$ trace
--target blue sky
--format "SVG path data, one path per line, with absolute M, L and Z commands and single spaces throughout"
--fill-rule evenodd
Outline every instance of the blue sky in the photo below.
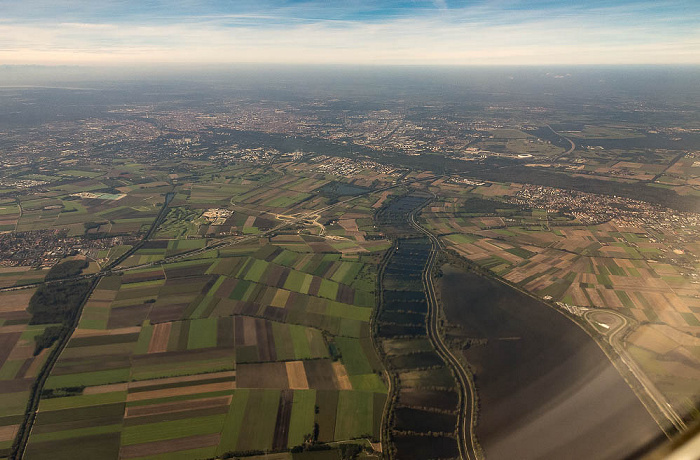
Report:
M 80 64 L 227 63 L 244 62 L 455 65 L 620 64 L 700 64 L 700 0 L 643 1 L 497 0 L 493 1 L 421 0 L 348 0 L 342 1 L 254 0 L 112 0 L 0 0 L 0 64 Z

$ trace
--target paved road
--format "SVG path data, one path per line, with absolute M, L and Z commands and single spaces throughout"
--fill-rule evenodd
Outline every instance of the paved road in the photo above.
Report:
M 655 182 L 662 176 L 673 166 L 684 157 L 685 157 L 688 152 L 682 152 L 676 156 L 663 170 L 652 178 L 649 182 L 653 183 Z
M 382 418 L 380 428 L 380 444 L 382 452 L 390 452 L 391 450 L 389 443 L 390 441 L 388 417 L 388 411 L 392 403 L 394 394 L 397 390 L 394 381 L 394 377 L 384 365 L 384 373 L 388 386 L 387 396 L 382 413 Z M 383 286 L 384 272 L 388 262 L 395 252 L 395 246 L 391 245 L 393 247 L 386 252 L 380 264 L 377 280 L 377 287 L 380 297 L 379 304 L 372 317 L 371 327 L 373 332 L 371 336 L 374 347 L 379 353 L 379 347 L 377 343 L 377 339 L 374 328 L 379 313 L 379 309 L 383 308 L 384 299 Z
M 258 239 L 273 234 L 286 227 L 303 222 L 309 219 L 313 220 L 318 215 L 337 206 L 354 200 L 368 194 L 379 193 L 416 182 L 436 180 L 440 176 L 430 176 L 425 178 L 403 181 L 390 186 L 365 192 L 312 211 L 294 216 L 291 220 L 287 220 L 269 230 L 256 235 L 242 236 L 229 236 L 211 242 L 205 247 L 184 252 L 176 255 L 170 256 L 158 261 L 121 268 L 108 268 L 115 266 L 114 262 L 98 273 L 78 276 L 50 281 L 42 281 L 19 286 L 12 286 L 4 288 L 0 288 L 0 292 L 11 291 L 33 288 L 43 284 L 50 284 L 59 283 L 69 280 L 87 279 L 112 273 L 120 274 L 125 272 L 169 263 L 188 258 L 207 251 Z M 132 255 L 138 247 L 134 246 L 125 256 Z M 126 257 L 122 256 L 119 261 L 123 261 Z M 164 206 L 162 213 L 168 206 Z M 149 229 L 149 235 L 153 232 Z M 142 244 L 145 239 L 139 243 Z
M 661 414 L 680 432 L 687 430 L 687 425 L 676 411 L 648 377 L 639 367 L 635 360 L 630 357 L 623 345 L 621 339 L 621 335 L 628 330 L 630 323 L 626 317 L 610 310 L 605 310 L 605 313 L 613 315 L 619 320 L 619 326 L 608 331 L 606 335 L 609 343 L 613 348 L 615 352 L 634 377 L 641 385 L 649 399 L 656 405 L 657 411 L 649 411 L 653 414 L 656 412 Z M 588 322 L 595 327 L 595 323 L 600 324 L 595 318 L 596 314 L 600 312 L 599 310 L 587 310 L 583 316 Z M 667 433 L 666 427 L 661 426 L 662 430 Z
M 168 263 L 185 258 L 214 249 L 257 239 L 273 234 L 286 227 L 306 221 L 316 219 L 324 212 L 342 204 L 344 204 L 369 194 L 379 193 L 416 182 L 419 182 L 437 179 L 439 176 L 428 177 L 401 182 L 379 189 L 367 191 L 326 206 L 322 208 L 316 209 L 302 214 L 290 215 L 285 215 L 285 221 L 269 230 L 256 235 L 251 235 L 243 237 L 239 236 L 226 237 L 213 242 L 203 248 L 193 250 L 169 257 L 159 261 L 134 266 L 119 270 L 130 270 Z
M 33 427 L 43 386 L 60 354 L 67 344 L 73 332 L 77 327 L 84 305 L 101 277 L 116 273 L 121 273 L 131 270 L 162 264 L 189 257 L 213 249 L 232 244 L 238 244 L 271 234 L 287 226 L 302 222 L 318 215 L 334 207 L 356 199 L 363 195 L 385 191 L 414 182 L 436 179 L 434 175 L 426 178 L 401 182 L 381 189 L 368 191 L 313 211 L 298 215 L 293 219 L 282 223 L 262 234 L 243 237 L 231 237 L 211 243 L 204 248 L 191 251 L 163 259 L 157 262 L 119 269 L 114 268 L 139 248 L 154 235 L 155 231 L 166 215 L 169 203 L 172 198 L 170 194 L 166 195 L 165 201 L 158 215 L 142 240 L 131 248 L 126 254 L 111 263 L 95 274 L 80 275 L 64 279 L 45 282 L 33 283 L 29 285 L 0 289 L 0 291 L 10 291 L 35 287 L 42 284 L 50 284 L 59 283 L 69 280 L 94 279 L 89 291 L 85 296 L 68 329 L 60 338 L 57 346 L 53 349 L 49 358 L 42 368 L 41 373 L 31 395 L 21 428 L 21 436 L 10 457 L 14 459 L 21 459 L 25 451 L 29 435 Z
M 556 131 L 549 125 L 546 126 L 555 134 L 566 140 L 570 143 L 570 148 L 562 154 L 558 155 L 555 159 L 556 160 L 569 154 L 574 151 L 576 147 L 574 142 L 569 138 L 565 136 L 564 136 Z
M 72 333 L 77 327 L 84 307 L 89 297 L 99 282 L 99 277 L 92 282 L 89 289 L 86 293 L 69 325 L 66 326 L 66 332 L 62 333 L 55 346 L 51 351 L 38 376 L 32 389 L 22 423 L 18 429 L 18 437 L 13 445 L 13 449 L 9 457 L 12 460 L 21 460 L 24 456 L 30 434 L 33 429 L 35 420 L 37 416 L 39 404 L 44 386 L 52 370 L 58 359 L 70 340 Z
M 431 251 L 422 275 L 424 287 L 428 302 L 428 319 L 427 323 L 428 337 L 439 355 L 452 370 L 457 377 L 461 395 L 458 414 L 457 427 L 458 442 L 461 458 L 470 460 L 479 458 L 474 427 L 476 394 L 474 386 L 467 372 L 459 360 L 446 345 L 440 331 L 440 309 L 431 275 L 437 255 L 440 251 L 440 242 L 434 235 L 415 221 L 415 211 L 410 214 L 409 219 L 412 226 L 427 236 L 431 242 Z

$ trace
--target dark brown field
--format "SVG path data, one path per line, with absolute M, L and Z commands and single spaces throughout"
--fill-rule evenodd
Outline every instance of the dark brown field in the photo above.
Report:
M 237 384 L 238 388 L 274 388 L 287 389 L 289 386 L 285 362 L 275 362 L 272 363 L 239 364 L 237 368 Z
M 217 445 L 219 442 L 220 436 L 219 432 L 214 434 L 201 435 L 162 441 L 139 444 L 128 446 L 124 446 L 120 449 L 119 458 L 126 459 L 142 457 L 152 455 L 165 454 L 182 450 L 187 450 Z
M 334 372 L 331 361 L 327 359 L 321 359 L 317 360 L 310 360 L 304 361 L 304 367 L 306 371 L 307 378 L 310 388 L 333 390 L 337 389 Z
M 18 340 L 22 334 L 21 332 L 14 332 L 12 333 L 6 333 L 0 334 L 0 368 L 4 364 L 15 345 Z
M 280 403 L 279 403 L 273 440 L 273 450 L 281 450 L 286 448 L 288 443 L 289 423 L 291 419 L 291 415 L 293 399 L 293 391 L 289 390 L 282 390 L 280 393 Z
M 141 406 L 127 407 L 125 416 L 126 418 L 148 416 L 184 411 L 188 411 L 199 408 L 201 409 L 217 407 L 223 407 L 227 408 L 231 398 L 230 396 L 223 396 L 214 398 L 191 400 L 168 403 Z

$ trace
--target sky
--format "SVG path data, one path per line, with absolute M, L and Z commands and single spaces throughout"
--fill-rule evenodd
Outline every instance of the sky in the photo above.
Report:
M 251 0 L 0 0 L 0 64 L 67 65 L 126 65 L 258 63 L 396 65 L 491 65 L 700 64 L 700 0 L 639 1 L 635 0 L 482 0 L 347 0 L 341 1 Z

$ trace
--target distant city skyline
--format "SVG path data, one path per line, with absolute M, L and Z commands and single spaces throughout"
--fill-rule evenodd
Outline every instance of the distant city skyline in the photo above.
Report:
M 278 0 L 205 1 L 201 0 L 95 2 L 83 0 L 32 0 L 25 2 L 0 0 L 0 64 L 71 64 L 104 65 L 175 63 L 200 64 L 253 62 L 314 64 L 511 65 L 642 64 L 700 64 L 700 3 L 688 1 L 591 1 L 585 2 L 541 0 L 530 1 L 356 0 L 341 2 Z

